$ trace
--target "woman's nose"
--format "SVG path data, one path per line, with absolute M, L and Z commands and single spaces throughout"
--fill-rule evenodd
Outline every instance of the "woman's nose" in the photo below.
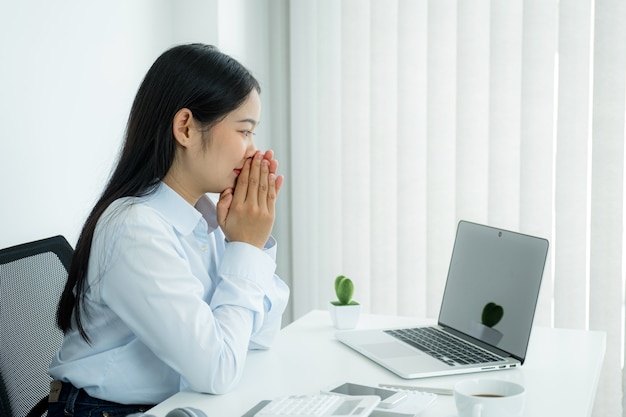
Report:
M 258 151 L 253 141 L 250 141 L 250 143 L 247 148 L 246 153 L 246 157 L 249 158 L 253 157 L 257 152 Z

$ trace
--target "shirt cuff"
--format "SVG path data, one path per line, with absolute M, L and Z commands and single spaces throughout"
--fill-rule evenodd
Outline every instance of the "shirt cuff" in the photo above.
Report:
M 264 299 L 266 294 L 272 291 L 274 284 L 274 272 L 277 266 L 273 258 L 267 253 L 254 246 L 241 242 L 231 242 L 227 245 L 218 270 L 221 281 L 218 285 L 210 303 L 211 307 L 215 308 L 222 305 L 237 305 L 248 309 L 256 313 L 262 318 L 264 314 Z

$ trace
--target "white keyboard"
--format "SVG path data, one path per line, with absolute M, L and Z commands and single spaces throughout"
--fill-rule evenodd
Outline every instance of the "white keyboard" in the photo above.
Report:
M 317 394 L 315 395 L 293 395 L 275 399 L 270 402 L 254 415 L 256 417 L 313 417 L 336 416 L 336 417 L 349 416 L 357 417 L 364 416 L 368 416 L 373 409 L 380 401 L 379 397 L 373 396 L 343 396 L 335 395 Z

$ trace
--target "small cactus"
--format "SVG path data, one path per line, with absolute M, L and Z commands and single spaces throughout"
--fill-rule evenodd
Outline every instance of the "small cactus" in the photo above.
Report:
M 342 275 L 336 277 L 334 284 L 335 292 L 337 297 L 337 301 L 332 301 L 332 304 L 339 306 L 348 305 L 356 305 L 360 304 L 352 299 L 354 291 L 354 285 L 352 281 L 348 278 Z

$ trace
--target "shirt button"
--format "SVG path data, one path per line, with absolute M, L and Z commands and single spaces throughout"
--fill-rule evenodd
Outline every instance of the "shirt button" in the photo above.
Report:
M 208 248 L 207 245 L 203 245 L 202 247 L 201 245 L 201 250 L 202 252 L 206 252 Z

